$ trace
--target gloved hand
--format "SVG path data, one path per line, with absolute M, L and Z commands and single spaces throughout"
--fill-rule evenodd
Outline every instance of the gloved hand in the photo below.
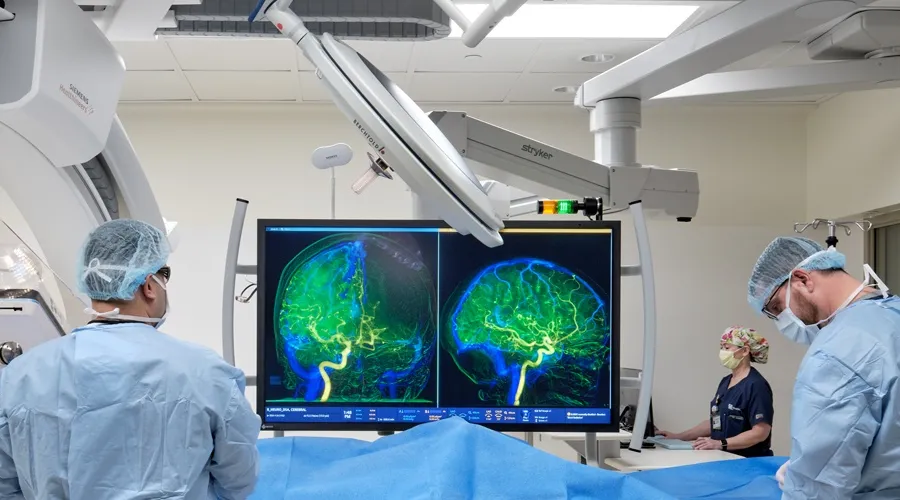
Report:
M 789 464 L 791 463 L 789 459 L 785 464 L 780 467 L 776 473 L 775 477 L 778 482 L 780 489 L 784 490 L 784 484 L 786 472 Z

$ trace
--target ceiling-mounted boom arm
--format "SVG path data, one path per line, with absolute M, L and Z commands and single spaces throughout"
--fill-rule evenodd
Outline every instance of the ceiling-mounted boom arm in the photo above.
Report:
M 433 0 L 463 31 L 462 40 L 467 47 L 476 47 L 497 25 L 502 19 L 515 13 L 528 0 L 491 0 L 475 21 L 470 21 L 456 5 L 453 0 Z
M 642 201 L 645 210 L 662 214 L 680 221 L 690 221 L 697 213 L 699 197 L 698 173 L 691 171 L 650 167 L 609 167 L 581 157 L 472 117 L 463 112 L 433 111 L 428 115 L 477 174 L 545 196 L 570 195 L 603 198 L 604 206 L 611 210 L 621 210 L 638 201 Z
M 875 0 L 835 1 L 803 0 L 744 0 L 724 12 L 694 27 L 667 39 L 654 47 L 587 81 L 578 90 L 575 101 L 576 106 L 592 108 L 602 100 L 622 97 L 637 98 L 645 101 L 763 50 L 776 43 L 802 36 L 806 32 L 847 15 L 871 3 Z

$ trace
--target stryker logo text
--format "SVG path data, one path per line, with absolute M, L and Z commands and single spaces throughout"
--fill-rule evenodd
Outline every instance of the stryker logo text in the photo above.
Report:
M 358 120 L 354 119 L 354 123 L 357 127 L 359 131 L 366 139 L 369 145 L 379 153 L 379 155 L 383 155 L 385 153 L 384 146 L 382 145 L 371 135 L 369 133 Z
M 539 157 L 544 159 L 548 159 L 548 160 L 553 158 L 552 154 L 541 149 L 532 146 L 527 144 L 522 146 L 521 150 L 535 157 Z

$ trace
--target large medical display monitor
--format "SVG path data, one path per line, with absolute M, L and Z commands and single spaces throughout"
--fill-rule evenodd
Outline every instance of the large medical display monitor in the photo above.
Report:
M 502 233 L 505 244 L 494 249 L 433 221 L 259 220 L 258 408 L 265 430 L 402 430 L 421 423 L 457 416 L 499 431 L 612 431 L 618 429 L 620 226 L 619 222 L 510 222 Z

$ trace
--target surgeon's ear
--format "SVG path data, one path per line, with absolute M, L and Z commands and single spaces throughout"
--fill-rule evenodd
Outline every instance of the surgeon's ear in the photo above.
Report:
M 815 285 L 814 280 L 811 279 L 811 275 L 805 271 L 801 270 L 794 270 L 792 276 L 791 283 L 799 289 L 810 293 L 814 291 Z
M 148 277 L 141 285 L 140 289 L 146 299 L 149 301 L 155 300 L 158 296 L 157 290 L 151 285 L 152 278 Z

